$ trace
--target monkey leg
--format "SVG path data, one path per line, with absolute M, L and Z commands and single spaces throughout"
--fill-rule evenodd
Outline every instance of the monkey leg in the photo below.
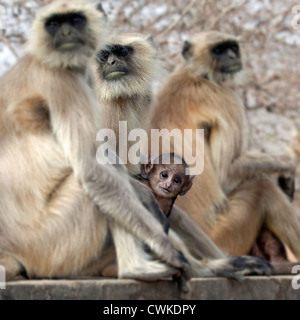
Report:
M 261 201 L 266 213 L 265 222 L 266 228 L 268 229 L 288 246 L 291 250 L 298 260 L 300 260 L 300 249 L 299 245 L 300 241 L 300 213 L 297 211 L 295 209 L 287 197 L 282 192 L 274 181 L 266 177 L 261 180 L 263 190 L 262 197 Z
M 185 212 L 175 205 L 174 205 L 170 214 L 169 219 L 171 225 L 171 229 L 175 231 L 179 236 L 188 246 L 190 251 L 196 259 L 210 258 L 214 259 L 225 258 L 226 256 L 218 246 L 214 243 L 212 241 L 201 228 L 197 226 L 194 222 Z
M 108 229 L 106 217 L 97 210 L 90 199 L 83 191 L 80 184 L 76 180 L 73 175 L 69 175 L 61 184 L 43 209 L 25 212 L 22 218 L 22 232 L 17 232 L 14 227 L 8 227 L 7 233 L 9 237 L 9 245 L 6 251 L 24 266 L 29 278 L 51 278 L 72 277 L 82 275 L 90 276 L 94 274 L 88 273 L 84 274 L 85 269 L 95 263 L 101 268 L 101 256 L 105 243 Z M 20 216 L 19 212 L 13 216 Z M 31 206 L 28 210 L 33 210 Z
M 300 249 L 297 245 L 300 240 L 300 219 L 299 215 L 293 208 L 287 198 L 272 179 L 264 175 L 260 175 L 239 185 L 229 196 L 229 208 L 221 213 L 215 216 L 215 221 L 209 230 L 209 234 L 214 242 L 218 245 L 226 252 L 232 255 L 241 255 L 249 252 L 256 239 L 261 228 L 264 225 L 280 239 L 289 246 L 299 260 Z
M 112 220 L 109 223 L 116 249 L 118 268 L 118 276 L 121 278 L 130 278 L 147 281 L 154 281 L 163 278 L 173 276 L 182 280 L 181 283 L 182 288 L 185 288 L 189 278 L 186 274 L 187 270 L 182 270 L 176 269 L 164 262 L 158 260 L 159 257 L 154 256 L 148 248 L 138 239 L 122 227 Z M 169 227 L 169 223 L 163 213 L 160 209 L 158 204 L 150 189 L 133 178 L 131 182 L 141 202 L 156 219 L 162 224 L 165 231 L 167 234 Z M 181 258 L 186 261 L 184 257 Z
M 24 270 L 24 269 L 21 263 L 15 258 L 13 256 L 1 253 L 0 254 L 0 266 L 5 268 L 6 281 L 15 280 L 22 278 L 23 278 L 22 273 Z
M 154 281 L 175 275 L 179 275 L 178 269 L 173 268 L 164 263 L 154 259 L 152 255 L 146 252 L 142 242 L 123 228 L 111 220 L 109 224 L 115 244 L 117 257 L 118 273 L 118 278 L 127 278 L 146 281 Z
M 274 261 L 276 262 L 271 262 L 271 264 L 273 268 L 273 274 L 278 275 L 287 275 L 292 274 L 292 268 L 295 266 L 299 266 L 300 264 L 300 262 L 280 262 Z
M 252 179 L 246 181 L 241 184 L 228 196 L 229 206 L 219 213 L 215 214 L 212 220 L 208 234 L 215 243 L 229 255 L 243 255 L 248 253 L 252 247 L 264 222 L 265 216 L 265 211 L 261 203 L 261 194 L 263 191 L 258 179 Z
M 235 257 L 231 256 L 226 256 L 211 240 L 190 218 L 187 214 L 177 207 L 175 205 L 169 218 L 171 223 L 170 236 L 172 243 L 184 254 L 191 266 L 191 275 L 194 277 L 202 277 L 217 276 L 231 278 L 241 280 L 243 275 L 252 273 L 269 275 L 272 271 L 272 268 L 268 262 L 261 258 L 244 256 Z

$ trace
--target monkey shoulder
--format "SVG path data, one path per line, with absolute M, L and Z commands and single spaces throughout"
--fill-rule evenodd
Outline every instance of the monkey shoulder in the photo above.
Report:
M 144 178 L 141 174 L 138 174 L 132 177 L 137 180 L 143 184 L 149 187 L 150 189 L 150 184 L 148 179 Z
M 18 130 L 35 132 L 48 131 L 50 130 L 50 114 L 48 105 L 46 88 L 49 77 L 43 77 L 45 71 L 42 65 L 33 60 L 30 56 L 26 55 L 18 61 L 16 65 L 0 79 L 0 85 L 2 88 L 1 101 L 2 107 L 5 111 L 7 121 L 10 121 L 15 124 Z M 51 90 L 51 86 L 47 89 Z

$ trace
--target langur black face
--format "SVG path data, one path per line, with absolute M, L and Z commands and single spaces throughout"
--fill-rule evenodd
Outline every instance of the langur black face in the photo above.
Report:
M 235 41 L 227 41 L 219 43 L 211 48 L 210 52 L 213 58 L 213 59 L 217 61 L 216 71 L 223 73 L 234 73 L 240 71 L 242 68 L 242 63 L 240 57 L 240 51 L 238 43 Z
M 97 57 L 99 63 L 100 73 L 103 79 L 108 81 L 113 80 L 117 80 L 124 76 L 129 75 L 131 70 L 130 65 L 130 60 L 133 54 L 134 50 L 132 46 L 116 44 L 117 45 L 108 45 L 105 49 L 100 51 Z
M 81 47 L 85 45 L 86 41 L 85 42 L 87 20 L 85 16 L 79 12 L 77 13 L 55 14 L 48 18 L 45 22 L 45 30 L 49 33 L 52 38 L 54 48 L 59 51 L 64 52 L 77 51 Z

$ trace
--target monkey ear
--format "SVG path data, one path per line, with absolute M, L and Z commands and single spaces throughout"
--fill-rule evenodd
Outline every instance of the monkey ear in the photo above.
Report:
M 182 51 L 182 56 L 186 59 L 184 60 L 188 60 L 189 59 L 191 55 L 192 43 L 186 40 L 184 43 Z
M 188 180 L 180 193 L 181 196 L 185 195 L 190 189 L 191 188 L 193 183 L 192 182 L 195 177 L 195 175 L 191 176 L 190 176 Z
M 149 172 L 153 169 L 153 164 L 151 163 L 147 163 L 149 164 L 142 164 L 141 167 L 141 176 L 145 179 L 149 178 L 148 177 Z
M 159 48 L 158 47 L 154 40 L 153 36 L 151 35 L 147 35 L 146 40 L 146 42 L 147 40 L 150 44 L 156 51 L 157 52 Z
M 96 5 L 96 9 L 104 14 L 104 15 L 107 20 L 107 15 L 103 8 L 103 7 L 101 2 L 97 2 Z
M 147 36 L 146 40 L 152 44 L 155 45 L 155 43 L 152 35 L 147 35 Z
M 141 154 L 141 160 L 143 160 L 141 166 L 141 176 L 145 179 L 149 178 L 148 177 L 149 172 L 153 169 L 152 158 L 151 154 L 148 155 L 148 156 Z M 146 156 L 147 157 L 147 161 L 146 158 Z

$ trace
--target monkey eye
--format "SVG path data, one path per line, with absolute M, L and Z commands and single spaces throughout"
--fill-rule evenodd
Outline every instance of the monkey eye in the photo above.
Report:
M 52 31 L 56 31 L 60 26 L 60 22 L 56 20 L 49 20 L 46 25 L 47 29 Z
M 105 50 L 101 50 L 99 54 L 98 55 L 98 59 L 101 61 L 99 62 L 105 63 L 107 60 L 109 56 L 109 51 Z
M 126 57 L 129 53 L 129 52 L 128 48 L 124 47 L 121 47 L 118 52 L 118 55 L 124 57 Z
M 221 55 L 224 51 L 224 48 L 219 45 L 217 46 L 213 48 L 212 47 L 212 52 L 217 55 Z
M 128 57 L 133 52 L 133 48 L 131 46 L 117 45 L 113 45 L 111 48 L 111 52 L 117 56 L 118 57 L 123 59 Z
M 87 19 L 84 16 L 80 15 L 75 14 L 77 15 L 73 15 L 71 19 L 71 25 L 78 28 L 79 27 L 83 26 L 85 24 L 86 20 Z
M 162 172 L 161 175 L 162 178 L 167 179 L 169 176 L 167 172 Z
M 231 49 L 234 53 L 238 54 L 239 52 L 239 47 L 237 43 L 233 41 L 228 42 L 222 43 L 216 46 L 211 49 L 211 52 L 216 55 L 222 55 L 227 52 L 227 50 Z
M 181 178 L 177 178 L 179 177 L 175 178 L 173 181 L 177 184 L 180 184 L 182 182 Z
M 239 46 L 237 44 L 233 44 L 230 48 L 234 53 L 238 53 L 239 51 Z

